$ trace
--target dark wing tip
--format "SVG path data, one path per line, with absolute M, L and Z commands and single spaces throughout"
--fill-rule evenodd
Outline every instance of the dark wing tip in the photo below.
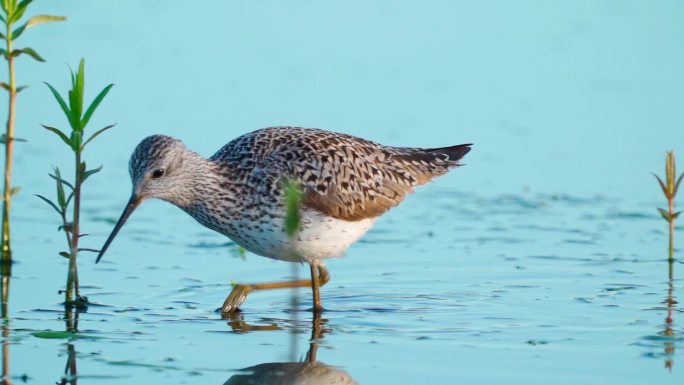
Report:
M 464 157 L 465 155 L 469 153 L 471 149 L 472 143 L 464 144 L 440 148 L 432 148 L 427 150 L 428 152 L 440 154 L 445 154 L 449 157 L 449 161 L 457 161 Z

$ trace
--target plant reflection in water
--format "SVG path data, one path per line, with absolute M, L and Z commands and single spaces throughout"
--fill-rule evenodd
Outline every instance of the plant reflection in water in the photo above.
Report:
M 66 361 L 64 372 L 59 382 L 56 383 L 59 385 L 78 385 L 77 359 L 75 347 L 73 343 L 66 343 L 67 353 L 67 363 Z M 78 333 L 78 325 L 80 309 L 69 306 L 65 306 L 64 318 L 66 330 L 69 333 Z
M 677 336 L 673 329 L 673 314 L 677 311 L 676 306 L 678 303 L 674 295 L 674 287 L 673 276 L 674 260 L 670 258 L 669 263 L 668 295 L 664 303 L 667 310 L 667 314 L 664 326 L 665 328 L 661 335 L 664 337 L 664 347 L 665 367 L 671 371 L 674 363 L 673 358 L 675 354 L 675 341 L 677 340 Z
M 2 335 L 2 385 L 7 385 L 11 384 L 10 378 L 9 361 L 9 350 L 10 328 L 10 324 L 8 310 L 8 300 L 10 277 L 9 271 L 6 275 L 5 270 L 3 265 L 1 288 L 1 294 L 0 292 L 1 301 Z

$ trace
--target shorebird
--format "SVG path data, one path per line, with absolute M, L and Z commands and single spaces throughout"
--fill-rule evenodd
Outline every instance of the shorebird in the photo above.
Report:
M 311 280 L 235 285 L 221 308 L 223 313 L 235 313 L 251 291 L 293 287 L 311 287 L 313 294 L 313 310 L 321 311 L 320 288 L 331 278 L 322 260 L 342 255 L 348 247 L 364 235 L 381 215 L 401 202 L 414 187 L 425 183 L 459 165 L 458 161 L 470 151 L 471 143 L 439 148 L 390 147 L 349 135 L 317 129 L 294 127 L 271 127 L 254 131 L 234 139 L 208 159 L 188 149 L 180 140 L 164 135 L 153 135 L 142 140 L 131 156 L 129 170 L 133 187 L 131 196 L 121 216 L 96 258 L 98 262 L 130 215 L 142 201 L 152 198 L 162 199 L 179 207 L 203 225 L 226 236 L 249 251 L 272 259 L 310 264 Z M 284 194 L 286 181 L 297 184 L 302 193 L 299 230 L 291 237 L 285 230 L 286 208 Z

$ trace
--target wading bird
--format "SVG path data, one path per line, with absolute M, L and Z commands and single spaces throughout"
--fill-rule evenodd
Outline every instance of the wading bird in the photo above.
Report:
M 177 139 L 162 135 L 146 137 L 135 149 L 130 160 L 129 169 L 133 187 L 132 195 L 121 216 L 97 257 L 98 262 L 131 213 L 145 199 L 158 198 L 176 205 L 205 226 L 226 236 L 249 251 L 273 259 L 310 264 L 311 280 L 235 285 L 221 308 L 224 313 L 235 312 L 251 291 L 293 287 L 311 287 L 313 292 L 313 309 L 322 310 L 319 288 L 329 281 L 329 274 L 323 262 L 327 258 L 339 256 L 370 229 L 379 216 L 400 203 L 415 186 L 421 185 L 459 165 L 458 161 L 470 151 L 471 143 L 439 148 L 415 148 L 386 146 L 349 135 L 315 129 L 292 127 L 271 127 L 254 131 L 234 139 L 208 159 L 190 150 Z M 292 236 L 287 234 L 285 225 L 286 209 L 284 194 L 286 181 L 294 182 L 302 192 L 299 230 Z

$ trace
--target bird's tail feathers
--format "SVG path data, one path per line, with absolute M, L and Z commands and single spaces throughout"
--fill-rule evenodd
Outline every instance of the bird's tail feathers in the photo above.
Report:
M 472 142 L 467 144 L 463 144 L 452 146 L 447 147 L 426 149 L 425 151 L 429 153 L 436 154 L 444 154 L 448 156 L 448 161 L 455 162 L 459 160 L 465 156 L 471 150 Z

